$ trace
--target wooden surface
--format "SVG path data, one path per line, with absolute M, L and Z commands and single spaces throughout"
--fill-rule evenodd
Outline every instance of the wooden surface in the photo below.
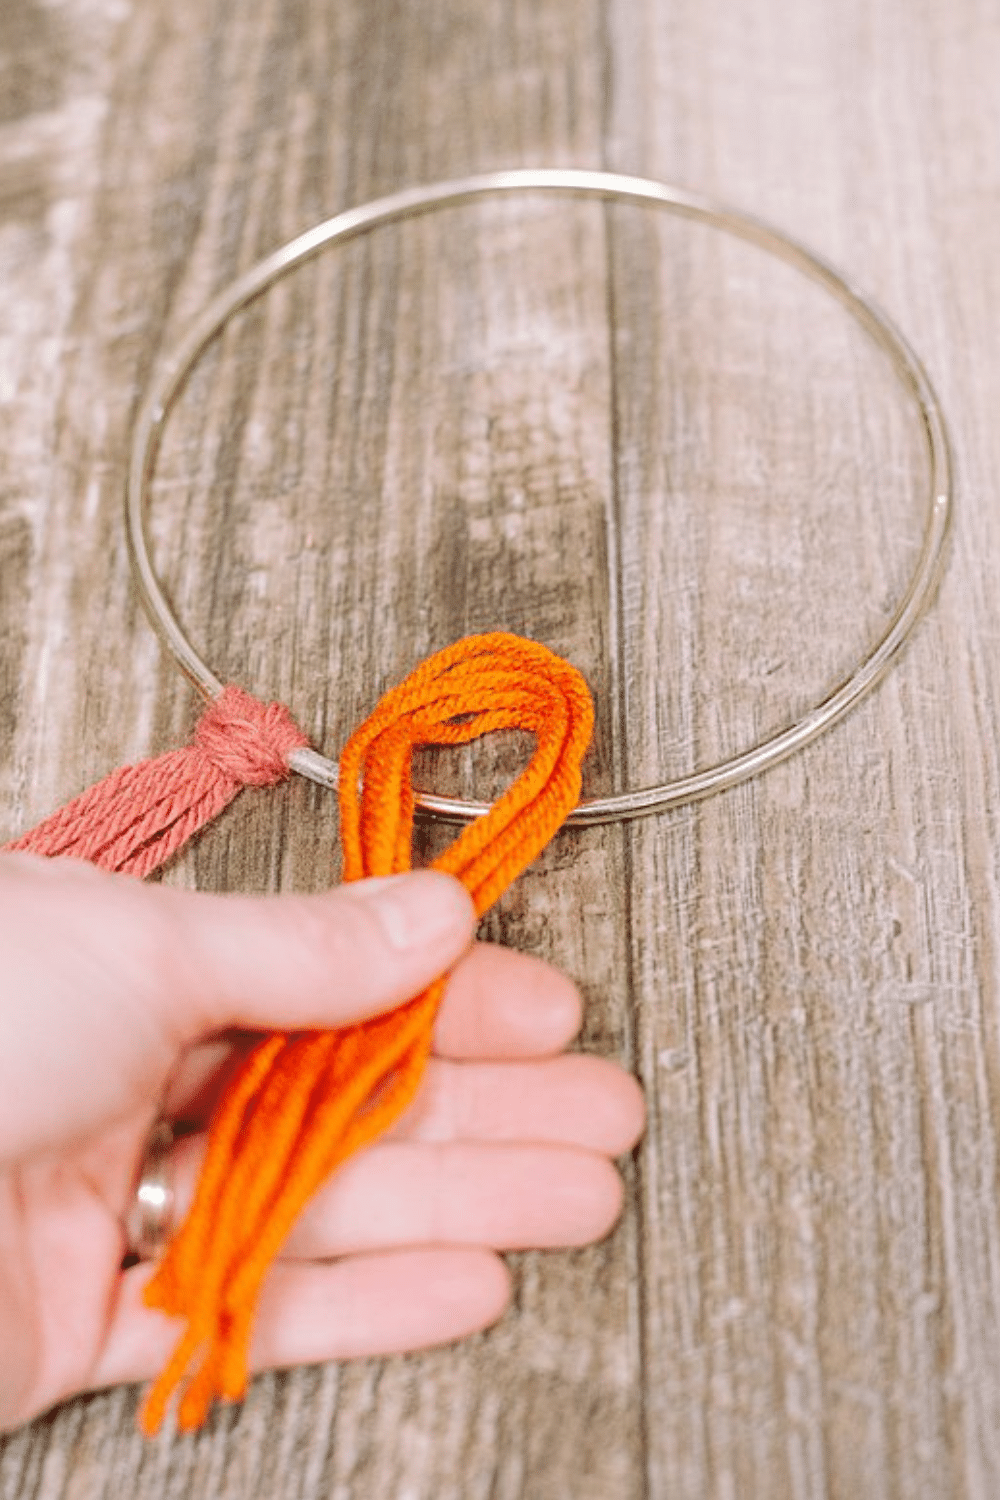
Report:
M 120 495 L 136 402 L 158 357 L 213 292 L 286 238 L 341 208 L 414 182 L 519 164 L 598 166 L 658 176 L 721 196 L 771 219 L 839 263 L 887 308 L 921 352 L 953 422 L 961 493 L 949 569 L 936 606 L 884 687 L 844 724 L 786 766 L 709 803 L 635 825 L 565 834 L 487 923 L 497 938 L 551 957 L 580 979 L 589 1002 L 586 1044 L 634 1064 L 651 1106 L 623 1223 L 609 1242 L 580 1254 L 518 1257 L 516 1305 L 488 1336 L 427 1356 L 268 1377 L 194 1439 L 139 1440 L 134 1389 L 82 1399 L 0 1443 L 2 1500 L 335 1500 L 820 1500 L 994 1500 L 1000 1492 L 1000 1222 L 998 1216 L 1000 773 L 997 739 L 1000 410 L 1000 11 L 987 0 L 479 0 L 4 0 L 0 20 L 0 775 L 4 835 L 20 830 L 117 762 L 180 742 L 196 706 L 139 615 L 121 542 Z M 482 204 L 380 234 L 298 272 L 232 327 L 201 365 L 170 427 L 154 495 L 158 561 L 184 618 L 221 673 L 283 699 L 326 751 L 419 656 L 472 628 L 504 626 L 541 638 L 581 665 L 598 695 L 600 730 L 588 777 L 594 793 L 694 769 L 788 722 L 824 691 L 884 622 L 915 558 L 925 459 L 905 395 L 844 315 L 789 272 L 709 231 L 629 210 L 526 201 Z M 317 888 L 336 872 L 333 802 L 302 783 L 243 800 L 169 876 L 204 888 Z M 489 785 L 517 753 L 427 767 L 435 786 Z

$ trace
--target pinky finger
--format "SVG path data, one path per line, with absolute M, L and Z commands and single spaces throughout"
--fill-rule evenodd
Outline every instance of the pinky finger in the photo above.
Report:
M 502 1259 L 487 1249 L 446 1247 L 410 1249 L 354 1256 L 331 1262 L 281 1262 L 275 1265 L 264 1288 L 251 1350 L 251 1365 L 254 1372 L 297 1365 L 405 1353 L 453 1342 L 481 1331 L 502 1317 L 510 1297 L 510 1278 Z M 91 1388 L 151 1379 L 166 1361 L 179 1336 L 181 1324 L 145 1307 L 141 1292 L 152 1271 L 149 1266 L 137 1266 L 125 1273 L 105 1345 L 91 1377 Z

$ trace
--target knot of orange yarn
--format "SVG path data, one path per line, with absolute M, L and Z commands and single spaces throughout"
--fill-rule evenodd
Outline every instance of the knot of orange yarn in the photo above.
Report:
M 207 709 L 196 728 L 194 744 L 217 769 L 241 785 L 265 787 L 276 784 L 288 775 L 288 758 L 295 749 L 305 747 L 309 742 L 283 704 L 262 702 L 238 687 L 228 685 L 221 695 Z
M 409 1105 L 422 1078 L 445 980 L 441 979 L 397 1010 L 337 1031 L 273 1035 L 262 1041 L 230 1083 L 213 1120 L 195 1197 L 187 1218 L 145 1290 L 146 1304 L 186 1320 L 186 1330 L 147 1399 L 142 1420 L 146 1432 L 157 1431 L 175 1389 L 184 1386 L 177 1418 L 182 1429 L 199 1426 L 214 1398 L 239 1399 L 245 1391 L 249 1340 L 262 1281 L 300 1211 L 333 1170 L 391 1126 Z M 538 644 L 500 633 L 469 638 L 433 656 L 386 696 L 349 741 L 341 756 L 339 784 L 344 880 L 390 875 L 410 869 L 414 800 L 410 760 L 417 745 L 461 745 L 496 729 L 532 730 L 537 742 L 528 767 L 485 815 L 468 826 L 433 865 L 460 878 L 481 914 L 536 857 L 580 798 L 581 763 L 592 732 L 593 710 L 586 684 L 574 668 Z

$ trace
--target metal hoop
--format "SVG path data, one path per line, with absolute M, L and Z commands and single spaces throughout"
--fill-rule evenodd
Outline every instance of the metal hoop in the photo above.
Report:
M 629 819 L 694 801 L 737 784 L 791 756 L 840 719 L 881 680 L 931 598 L 940 575 L 952 507 L 950 447 L 941 406 L 921 362 L 889 318 L 844 276 L 820 257 L 762 221 L 701 196 L 651 180 L 596 171 L 549 169 L 492 173 L 407 189 L 337 215 L 284 245 L 238 279 L 212 301 L 160 367 L 142 405 L 132 441 L 125 507 L 130 556 L 140 596 L 153 626 L 186 675 L 210 699 L 224 686 L 191 644 L 175 616 L 151 562 L 146 520 L 148 493 L 166 419 L 200 355 L 232 316 L 287 272 L 332 243 L 346 241 L 380 226 L 491 195 L 537 192 L 616 201 L 660 209 L 713 226 L 765 250 L 813 280 L 840 302 L 889 358 L 899 380 L 918 408 L 930 466 L 922 546 L 915 570 L 887 626 L 855 668 L 796 723 L 727 760 L 674 781 L 582 802 L 567 821 L 588 824 Z M 487 804 L 420 793 L 419 808 L 448 821 L 469 821 L 487 810 Z M 292 754 L 291 767 L 322 786 L 337 788 L 337 764 L 309 748 Z

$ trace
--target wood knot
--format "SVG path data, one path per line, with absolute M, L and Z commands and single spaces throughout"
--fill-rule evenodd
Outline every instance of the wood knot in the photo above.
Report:
M 280 782 L 289 775 L 288 757 L 295 749 L 305 747 L 308 741 L 285 706 L 279 703 L 264 703 L 238 687 L 227 686 L 220 697 L 211 704 L 197 726 L 193 742 L 206 758 L 228 777 L 242 785 L 267 786 Z

